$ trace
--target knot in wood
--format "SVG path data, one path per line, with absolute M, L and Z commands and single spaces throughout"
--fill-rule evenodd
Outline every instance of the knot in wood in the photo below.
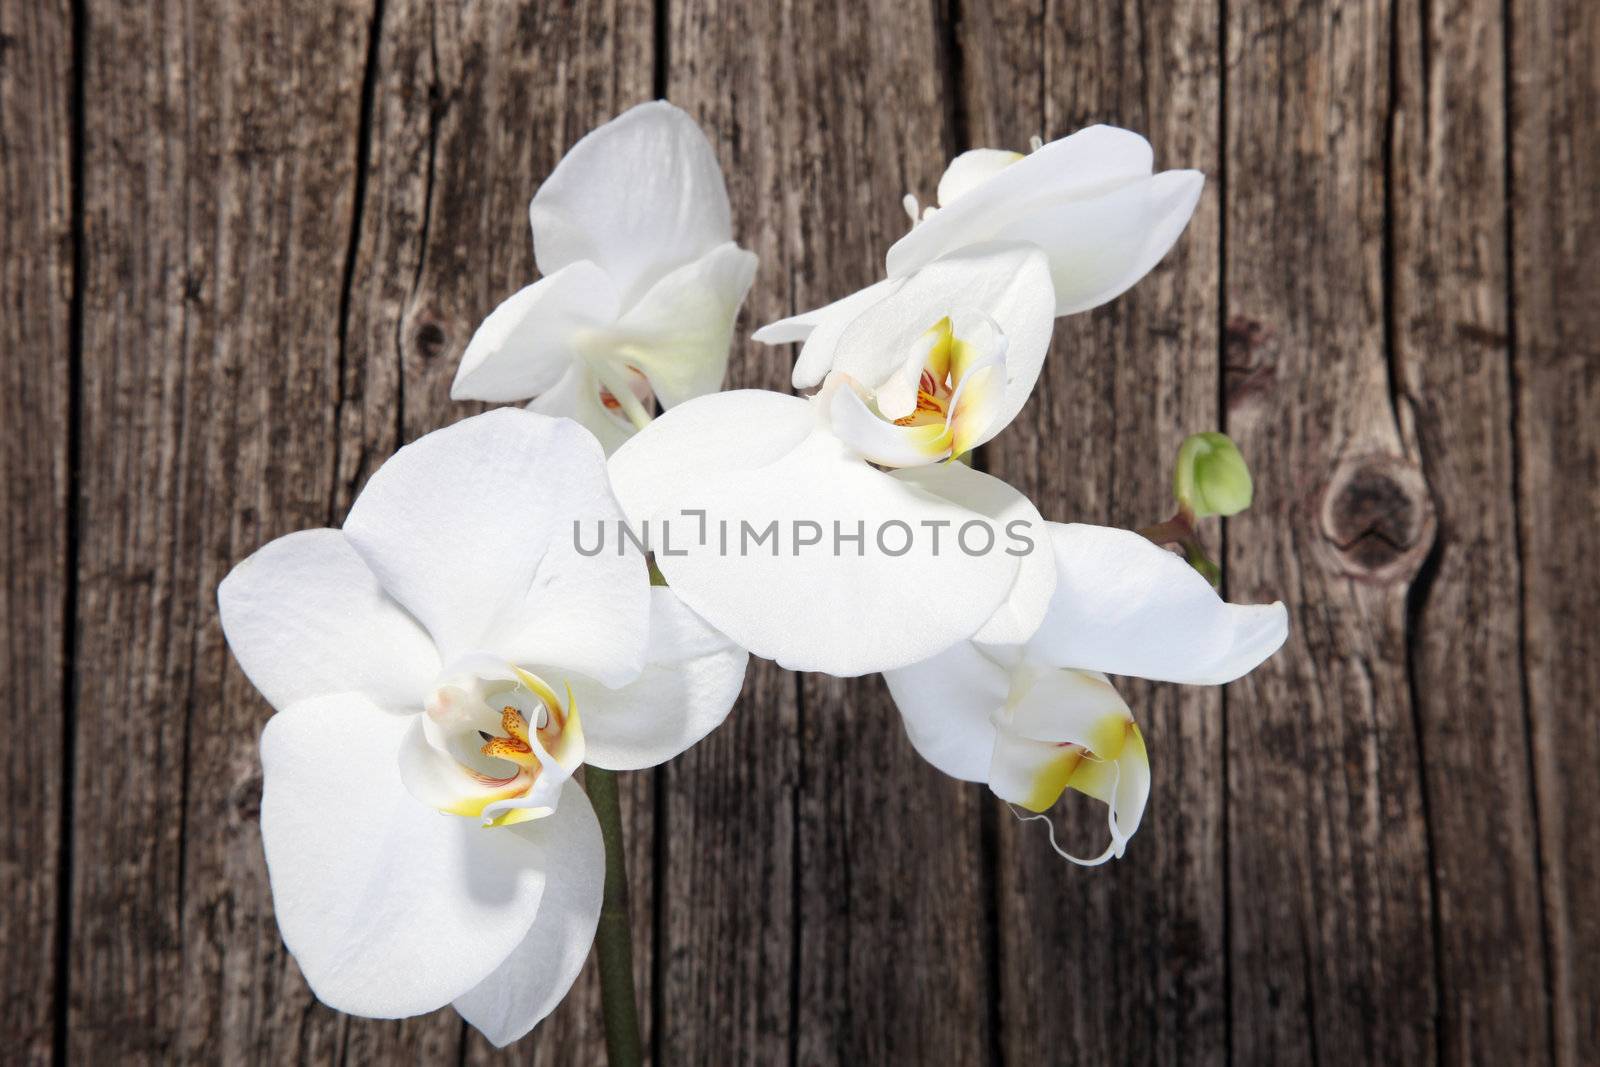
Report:
M 420 323 L 414 333 L 415 344 L 420 355 L 427 360 L 434 360 L 443 353 L 447 343 L 447 336 L 443 326 L 432 320 Z
M 1436 531 L 1436 514 L 1426 481 L 1416 465 L 1402 458 L 1381 453 L 1350 458 L 1336 468 L 1323 491 L 1321 533 L 1343 571 L 1353 576 L 1377 582 L 1405 581 L 1414 575 L 1432 547 Z

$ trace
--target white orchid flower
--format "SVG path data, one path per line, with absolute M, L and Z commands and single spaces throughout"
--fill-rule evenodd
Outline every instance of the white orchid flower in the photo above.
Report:
M 956 157 L 938 183 L 937 204 L 917 217 L 914 198 L 908 197 L 914 228 L 892 246 L 886 257 L 886 279 L 832 304 L 762 327 L 753 336 L 764 343 L 806 342 L 793 376 L 796 389 L 813 389 L 830 369 L 835 339 L 854 317 L 895 293 L 914 276 L 942 258 L 975 244 L 993 241 L 1024 241 L 1039 246 L 1048 256 L 1057 316 L 1086 311 L 1117 297 L 1150 271 L 1171 248 L 1194 212 L 1203 184 L 1203 175 L 1190 169 L 1154 173 L 1152 146 L 1137 133 L 1108 126 L 1092 126 L 1025 154 L 978 148 Z
M 916 751 L 946 774 L 985 784 L 1000 798 L 1036 814 L 1048 810 L 1068 787 L 1106 803 L 1111 842 L 1101 854 L 1086 860 L 1061 853 L 1074 861 L 1091 865 L 1122 855 L 1141 819 L 1151 783 L 1146 745 L 1132 714 L 1107 677 L 1111 674 L 1190 684 L 1219 685 L 1246 674 L 1275 652 L 1287 637 L 1288 618 L 1284 605 L 1232 605 L 1221 600 L 1209 583 L 1180 558 L 1130 531 L 1086 525 L 1049 523 L 1058 583 L 1037 633 L 1022 643 L 961 642 L 921 663 L 884 674 Z
M 507 408 L 469 419 L 403 447 L 370 479 L 342 528 L 303 531 L 271 542 L 233 570 L 218 591 L 224 633 L 243 670 L 277 711 L 262 733 L 262 832 L 279 926 L 314 993 L 335 1009 L 375 1017 L 408 1017 L 450 1004 L 498 1045 L 524 1035 L 560 1001 L 588 955 L 601 905 L 604 855 L 596 817 L 572 776 L 582 762 L 619 770 L 656 764 L 684 750 L 724 719 L 739 690 L 747 658 L 663 589 L 651 587 L 639 553 L 585 555 L 577 549 L 575 523 L 620 518 L 597 442 L 572 422 Z
M 609 453 L 649 418 L 653 400 L 666 408 L 722 387 L 734 320 L 753 279 L 757 258 L 733 242 L 728 194 L 713 149 L 692 118 L 673 105 L 660 101 L 637 106 L 585 136 L 570 150 L 532 198 L 529 213 L 540 280 L 509 297 L 485 319 L 467 346 L 452 388 L 452 398 L 504 402 L 533 398 L 530 410 L 575 418 L 595 434 Z
M 839 339 L 840 358 L 825 388 L 811 399 L 753 390 L 705 396 L 668 412 L 629 441 L 610 460 L 613 483 L 635 529 L 652 537 L 658 565 L 683 601 L 738 644 L 787 668 L 850 676 L 911 664 L 974 634 L 993 642 L 1025 640 L 1040 620 L 1055 580 L 1041 517 L 1028 500 L 1002 482 L 949 460 L 1009 424 L 1030 392 L 1050 338 L 1053 296 L 1043 255 L 1033 247 L 989 245 L 940 262 L 855 322 Z

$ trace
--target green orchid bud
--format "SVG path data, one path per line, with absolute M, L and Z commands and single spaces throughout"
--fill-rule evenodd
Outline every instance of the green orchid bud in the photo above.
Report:
M 1183 442 L 1178 455 L 1174 477 L 1174 494 L 1180 506 L 1198 519 L 1215 515 L 1232 516 L 1246 509 L 1252 501 L 1253 485 L 1247 464 L 1234 442 L 1222 433 L 1206 432 L 1192 435 Z

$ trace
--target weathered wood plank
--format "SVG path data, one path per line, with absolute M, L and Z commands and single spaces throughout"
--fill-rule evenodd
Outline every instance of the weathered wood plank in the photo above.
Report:
M 973 793 L 925 766 L 912 751 L 880 680 L 842 682 L 815 676 L 797 681 L 764 664 L 756 667 L 736 719 L 669 772 L 664 1060 L 770 1063 L 793 1054 L 799 1062 L 975 1062 L 986 1048 L 987 976 L 982 955 L 981 861 Z M 763 257 L 743 329 L 834 299 L 881 277 L 883 253 L 906 226 L 898 204 L 911 175 L 936 174 L 946 147 L 945 57 L 933 10 L 895 5 L 747 5 L 705 1 L 670 5 L 668 94 L 705 121 L 728 169 L 738 237 Z M 731 376 L 732 384 L 788 390 L 787 353 L 747 344 Z
M 462 8 L 416 1 L 386 4 L 377 60 L 365 199 L 351 290 L 341 414 L 346 436 L 359 444 L 341 455 L 341 505 L 394 446 L 484 409 L 448 399 L 460 354 L 480 320 L 501 300 L 536 277 L 526 215 L 528 199 L 570 145 L 590 129 L 649 95 L 653 52 L 651 7 L 636 0 L 601 5 L 528 7 L 485 5 Z M 359 1062 L 386 1062 L 397 1057 L 429 1063 L 461 1054 L 465 1062 L 595 1063 L 604 1057 L 597 976 L 592 962 L 561 1006 L 530 1037 L 501 1053 L 447 1010 L 400 1028 L 386 1022 L 351 1019 L 348 1053 Z M 624 775 L 622 789 L 629 840 L 636 969 L 647 1028 L 653 935 L 654 778 L 645 773 Z
M 318 1017 L 277 936 L 255 818 L 260 779 L 255 739 L 268 711 L 228 659 L 215 618 L 214 587 L 235 560 L 273 536 L 326 521 L 339 286 L 352 200 L 356 106 L 364 53 L 366 4 L 329 4 L 216 5 L 199 15 L 179 5 L 92 5 L 87 14 L 82 518 L 77 751 L 90 758 L 77 769 L 72 914 L 68 1060 L 169 1061 L 185 1058 L 331 1058 L 337 1051 L 332 1017 Z
M 1550 1051 L 1535 823 L 1522 682 L 1512 403 L 1508 370 L 1503 11 L 1497 0 L 1458 4 L 1401 3 L 1397 15 L 1395 103 L 1391 127 L 1393 389 L 1401 418 L 1415 427 L 1422 464 L 1438 514 L 1438 541 L 1411 594 L 1408 649 L 1427 792 L 1438 913 L 1439 1055 L 1444 1062 L 1543 1063 Z
M 1228 527 L 1228 590 L 1236 600 L 1284 599 L 1291 607 L 1291 634 L 1283 652 L 1228 693 L 1227 708 L 1229 928 L 1233 1055 L 1246 1062 L 1426 1062 L 1434 1057 L 1438 998 L 1426 816 L 1405 654 L 1407 590 L 1433 539 L 1433 513 L 1411 441 L 1391 407 L 1385 324 L 1385 167 L 1390 107 L 1391 9 L 1380 0 L 1338 0 L 1325 4 L 1229 4 L 1225 35 L 1225 274 L 1227 426 L 1256 465 L 1257 504 Z
M 1600 765 L 1600 741 L 1593 710 L 1600 701 L 1600 641 L 1593 624 L 1600 610 L 1600 372 L 1600 309 L 1595 278 L 1600 275 L 1600 204 L 1596 195 L 1600 147 L 1600 5 L 1579 0 L 1511 4 L 1510 63 L 1512 308 L 1520 549 L 1523 566 L 1523 649 L 1535 765 L 1554 1007 L 1554 1041 L 1559 1063 L 1585 1063 L 1600 1040 L 1600 805 L 1594 784 Z M 1482 580 L 1502 584 L 1510 576 L 1490 572 Z
M 1219 6 L 1209 0 L 1176 0 L 1154 4 L 1047 4 L 1038 12 L 977 5 L 962 33 L 972 145 L 1025 149 L 1030 136 L 1058 137 L 1096 121 L 1126 126 L 1151 138 L 1158 168 L 1200 168 L 1210 183 L 1179 245 L 1153 274 L 1105 308 L 1061 320 L 1037 393 L 1019 420 L 985 449 L 989 469 L 1030 494 L 1048 519 L 1138 527 L 1171 515 L 1170 465 L 1185 434 L 1218 426 L 1219 175 L 1221 150 Z M 1227 1052 L 1224 950 L 1222 706 L 1219 691 L 1118 681 L 1150 744 L 1153 783 L 1146 819 L 1123 860 L 1091 871 L 1070 867 L 1050 850 L 1042 826 L 1018 821 L 996 801 L 1003 1048 L 1006 1063 L 1221 1062 Z M 1070 793 L 1056 812 L 1080 855 L 1103 848 L 1104 809 Z
M 0 1045 L 13 1063 L 50 1063 L 54 1048 L 60 831 L 63 826 L 66 689 L 64 657 L 70 586 L 69 544 L 71 339 L 74 260 L 72 202 L 73 20 L 67 3 L 39 4 L 25 1 L 0 5 L 0 286 L 0 508 L 0 641 L 0 731 L 6 738 L 0 758 L 0 797 L 9 816 L 0 821 L 0 907 L 5 908 L 4 932 L 0 934 Z

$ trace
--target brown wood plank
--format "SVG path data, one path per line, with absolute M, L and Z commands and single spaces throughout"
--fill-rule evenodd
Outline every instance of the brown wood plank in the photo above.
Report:
M 1439 1052 L 1442 1062 L 1543 1063 L 1550 1049 L 1534 811 L 1522 683 L 1512 401 L 1508 363 L 1503 12 L 1498 0 L 1457 4 L 1400 3 L 1397 13 L 1396 102 L 1391 121 L 1394 389 L 1400 417 L 1414 429 L 1438 518 L 1438 543 L 1411 593 L 1408 639 L 1438 900 Z
M 536 277 L 527 219 L 527 201 L 569 146 L 590 129 L 651 94 L 653 13 L 647 2 L 623 1 L 581 7 L 482 5 L 460 9 L 420 2 L 387 3 L 377 59 L 364 209 L 351 291 L 341 415 L 345 438 L 358 444 L 340 455 L 340 507 L 402 437 L 405 441 L 484 409 L 448 399 L 460 354 L 480 320 L 501 300 Z M 470 1063 L 596 1063 L 604 1057 L 597 977 L 593 957 L 570 995 L 530 1036 L 501 1053 L 447 1009 L 401 1028 L 384 1021 L 350 1020 L 347 1053 L 354 1062 L 435 1061 L 461 1056 Z M 654 774 L 624 774 L 621 786 L 629 839 L 636 970 L 647 1030 L 653 934 Z
M 6 917 L 0 931 L 0 1045 L 11 1063 L 51 1063 L 55 1040 L 60 832 L 68 824 L 62 813 L 67 700 L 64 654 L 68 637 L 70 448 L 73 277 L 72 130 L 74 101 L 73 26 L 70 4 L 0 3 L 0 247 L 0 507 L 0 657 L 0 731 L 6 738 L 0 758 L 0 799 L 8 816 L 0 821 L 0 904 Z
M 1228 589 L 1236 600 L 1283 598 L 1291 607 L 1291 634 L 1283 652 L 1227 694 L 1227 744 L 1232 1054 L 1245 1062 L 1420 1063 L 1434 1058 L 1438 1003 L 1428 831 L 1406 658 L 1408 589 L 1433 540 L 1434 517 L 1410 433 L 1391 405 L 1385 322 L 1386 145 L 1390 114 L 1391 9 L 1379 0 L 1337 0 L 1323 5 L 1229 4 L 1226 28 L 1224 197 L 1227 427 L 1255 463 L 1256 505 L 1228 526 Z
M 1031 135 L 1056 138 L 1098 121 L 1132 128 L 1151 138 L 1158 168 L 1197 168 L 1207 173 L 1208 187 L 1182 239 L 1156 272 L 1102 309 L 1061 320 L 1036 394 L 1019 419 L 985 449 L 988 468 L 1030 494 L 1048 519 L 1138 527 L 1171 515 L 1170 469 L 1180 441 L 1190 432 L 1218 428 L 1218 310 L 1220 125 L 1219 6 L 1208 0 L 1173 0 L 1154 4 L 1047 4 L 1039 11 L 975 5 L 963 33 L 971 145 L 1025 149 Z M 1226 1054 L 1226 996 L 1224 955 L 1222 706 L 1219 690 L 1118 681 L 1150 744 L 1153 783 L 1146 818 L 1123 860 L 1090 871 L 1070 866 L 1050 850 L 1042 826 L 1020 822 L 990 797 L 997 832 L 1002 1036 L 1006 1063 L 1221 1062 Z M 1056 821 L 1079 854 L 1098 852 L 1104 843 L 1104 808 L 1071 793 L 1057 806 Z
M 260 776 L 255 739 L 269 712 L 228 658 L 215 620 L 214 589 L 232 563 L 270 537 L 326 521 L 331 467 L 337 312 L 352 201 L 357 103 L 365 50 L 366 3 L 228 5 L 196 13 L 179 4 L 92 5 L 87 13 L 82 519 L 77 752 L 73 889 L 68 1061 L 167 1062 L 182 1058 L 333 1058 L 338 1034 L 332 1014 L 318 1012 L 282 947 L 272 913 L 256 818 Z
M 1600 769 L 1600 737 L 1593 710 L 1600 701 L 1600 641 L 1592 622 L 1600 616 L 1600 378 L 1600 309 L 1595 278 L 1600 275 L 1600 203 L 1595 195 L 1600 156 L 1600 5 L 1582 0 L 1511 4 L 1510 64 L 1512 308 L 1520 549 L 1523 563 L 1524 653 L 1540 818 L 1557 1061 L 1573 1065 L 1591 1060 L 1600 1037 L 1600 808 L 1594 781 Z M 1503 583 L 1509 576 L 1496 573 L 1484 580 Z
M 668 777 L 664 1060 L 770 1063 L 794 1054 L 798 1062 L 976 1062 L 986 1047 L 987 997 L 976 795 L 923 764 L 912 751 L 880 680 L 799 679 L 759 663 L 734 721 L 672 768 Z M 737 237 L 763 259 L 740 329 L 834 299 L 881 277 L 884 251 L 906 226 L 899 202 L 911 176 L 936 175 L 947 147 L 944 45 L 932 9 L 886 4 L 743 5 L 703 0 L 670 4 L 668 95 L 704 121 L 728 170 Z M 747 343 L 731 374 L 731 384 L 789 390 L 790 354 Z

